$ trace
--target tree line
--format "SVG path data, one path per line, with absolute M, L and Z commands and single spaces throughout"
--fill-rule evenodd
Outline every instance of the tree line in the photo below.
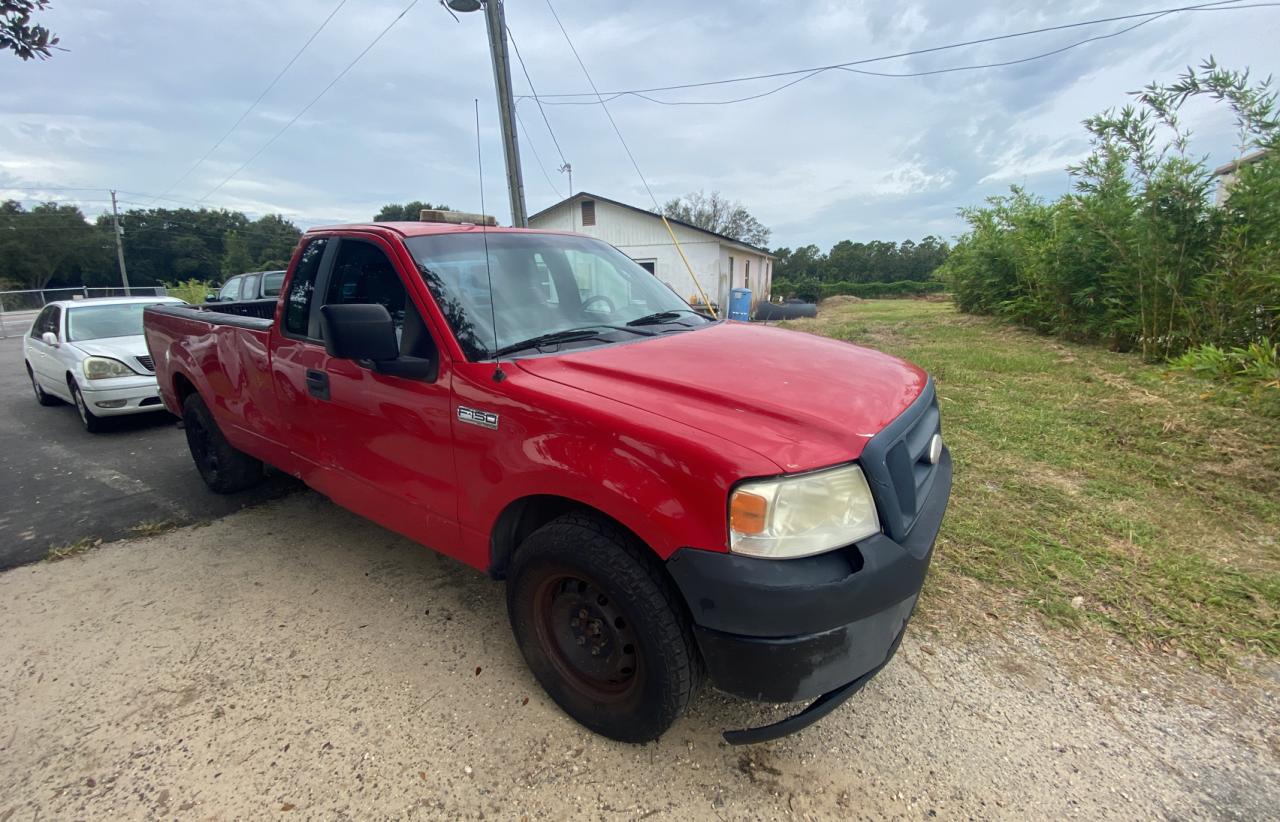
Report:
M 296 225 L 279 214 L 253 219 L 236 210 L 144 208 L 126 211 L 120 215 L 123 249 L 131 286 L 154 286 L 192 280 L 215 282 L 245 271 L 285 268 L 302 233 Z M 0 289 L 30 289 L 117 286 L 120 281 L 110 214 L 101 214 L 91 223 L 77 206 L 48 202 L 27 209 L 18 200 L 0 202 Z
M 815 244 L 795 248 L 783 247 L 774 249 L 773 295 L 814 301 L 841 294 L 872 297 L 885 296 L 903 296 L 941 290 L 941 284 L 934 280 L 935 273 L 946 260 L 950 251 L 949 244 L 930 234 L 920 240 L 858 242 L 847 240 L 838 241 L 825 255 Z
M 1085 120 L 1093 144 L 1090 155 L 1068 171 L 1075 181 L 1073 191 L 1049 203 L 1019 188 L 962 212 L 971 229 L 957 243 L 942 270 L 962 311 L 996 316 L 1045 333 L 1137 351 L 1151 361 L 1205 349 L 1239 351 L 1280 388 L 1280 363 L 1276 363 L 1276 342 L 1280 342 L 1280 151 L 1280 122 L 1270 81 L 1252 82 L 1248 73 L 1221 69 L 1212 58 L 1166 85 L 1154 84 L 1135 94 L 1135 103 Z M 1203 159 L 1193 154 L 1179 109 L 1192 98 L 1224 105 L 1237 126 L 1241 157 L 1232 182 L 1216 197 L 1219 181 Z

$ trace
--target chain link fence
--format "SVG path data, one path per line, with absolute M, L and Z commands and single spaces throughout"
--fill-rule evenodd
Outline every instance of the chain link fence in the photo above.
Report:
M 163 286 L 151 287 L 85 287 L 0 291 L 0 339 L 25 334 L 40 311 L 47 303 L 62 300 L 76 300 L 107 297 L 138 296 L 166 296 L 166 290 Z

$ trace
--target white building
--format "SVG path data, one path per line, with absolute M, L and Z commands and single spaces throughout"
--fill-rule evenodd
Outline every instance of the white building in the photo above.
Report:
M 697 289 L 659 214 L 585 192 L 581 192 L 529 217 L 529 227 L 539 229 L 573 231 L 598 238 L 618 248 L 669 285 L 690 302 L 700 302 Z M 728 310 L 730 288 L 743 287 L 751 289 L 753 310 L 757 301 L 769 299 L 774 258 L 768 251 L 674 219 L 667 218 L 682 250 L 707 296 L 723 310 Z

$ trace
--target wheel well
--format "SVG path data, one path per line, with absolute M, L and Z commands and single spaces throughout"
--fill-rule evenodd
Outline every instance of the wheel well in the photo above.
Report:
M 534 495 L 511 502 L 499 516 L 491 533 L 490 546 L 491 553 L 489 573 L 493 579 L 504 579 L 512 557 L 520 544 L 531 534 L 543 525 L 569 512 L 585 513 L 608 521 L 636 537 L 633 531 L 603 512 L 593 507 L 569 498 L 552 495 Z
M 179 409 L 183 407 L 186 398 L 191 394 L 197 392 L 194 384 L 185 376 L 181 373 L 175 373 L 173 380 L 174 391 Z

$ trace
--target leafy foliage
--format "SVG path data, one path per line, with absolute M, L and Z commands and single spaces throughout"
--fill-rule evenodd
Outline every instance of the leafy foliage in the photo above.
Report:
M 450 210 L 448 206 L 443 204 L 434 205 L 428 202 L 415 201 L 403 204 L 385 204 L 374 218 L 374 222 L 415 222 L 420 221 L 420 211 L 433 209 L 444 210 Z
M 742 203 L 728 200 L 717 191 L 707 194 L 701 190 L 669 201 L 663 206 L 662 212 L 665 216 L 759 247 L 765 247 L 771 235 L 771 230 L 750 214 Z
M 33 58 L 48 59 L 59 42 L 59 38 L 51 33 L 49 29 L 38 24 L 31 24 L 31 14 L 36 11 L 44 11 L 49 5 L 49 0 L 0 0 L 0 50 L 9 50 L 25 61 Z
M 252 263 L 246 241 L 238 231 L 228 231 L 224 239 L 224 249 L 220 266 L 223 277 L 227 278 L 250 270 Z
M 1069 169 L 1075 180 L 1074 191 L 1049 204 L 1015 186 L 1009 195 L 988 199 L 986 206 L 961 211 L 970 227 L 942 269 L 961 311 L 998 316 L 1044 333 L 1107 344 L 1118 350 L 1139 350 L 1147 360 L 1166 359 L 1205 345 L 1244 349 L 1280 337 L 1280 152 L 1280 121 L 1269 79 L 1255 84 L 1247 73 L 1221 69 L 1211 58 L 1168 85 L 1153 84 L 1135 95 L 1136 103 L 1086 120 L 1094 150 L 1082 163 Z M 1214 179 L 1203 160 L 1189 154 L 1189 134 L 1177 117 L 1180 107 L 1197 96 L 1226 105 L 1236 121 L 1240 151 L 1253 161 L 1241 163 L 1221 205 L 1213 205 Z

